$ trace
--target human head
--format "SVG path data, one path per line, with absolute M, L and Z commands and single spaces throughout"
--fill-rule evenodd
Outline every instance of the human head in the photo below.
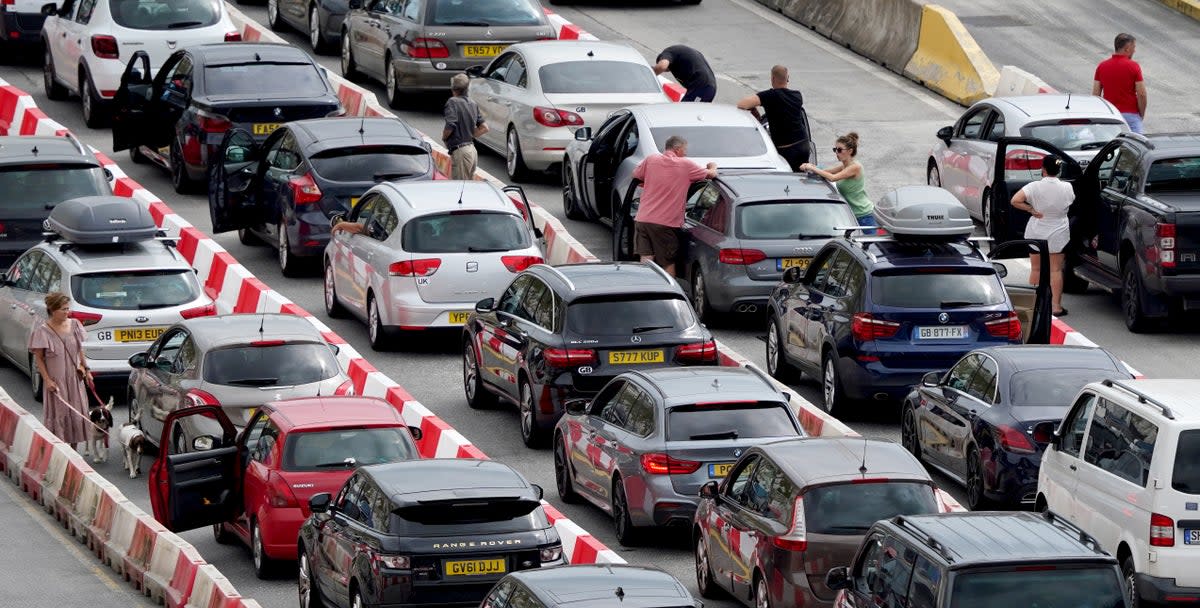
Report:
M 850 132 L 841 136 L 836 139 L 835 149 L 841 149 L 840 153 L 835 150 L 835 153 L 840 161 L 845 161 L 856 156 L 858 148 L 859 138 L 857 132 Z
M 48 294 L 44 299 L 47 315 L 54 318 L 58 312 L 64 317 L 69 313 L 70 305 L 70 298 L 61 292 L 56 291 Z
M 1060 158 L 1055 155 L 1048 154 L 1043 157 L 1042 166 L 1043 175 L 1053 177 L 1060 175 L 1062 163 Z
M 1132 57 L 1136 48 L 1136 39 L 1133 35 L 1126 33 L 1119 33 L 1114 40 L 1114 51 L 1118 54 L 1123 54 Z
M 672 135 L 666 141 L 664 145 L 664 151 L 674 151 L 676 155 L 681 157 L 686 156 L 687 148 L 687 141 L 680 136 Z
M 469 87 L 469 77 L 464 73 L 458 73 L 451 77 L 451 92 L 456 96 L 461 96 L 466 95 Z
M 771 70 L 771 84 L 773 88 L 779 88 L 786 87 L 789 82 L 789 76 L 788 67 L 781 65 L 774 65 Z
M 664 58 L 659 60 L 654 64 L 653 69 L 656 75 L 660 75 L 668 71 L 670 63 L 670 61 Z

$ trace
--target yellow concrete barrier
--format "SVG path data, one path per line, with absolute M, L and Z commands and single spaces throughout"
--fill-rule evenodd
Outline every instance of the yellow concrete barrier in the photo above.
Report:
M 955 102 L 966 105 L 990 96 L 995 89 L 999 79 L 999 73 L 995 67 L 954 13 L 940 5 L 928 4 L 923 7 L 919 38 L 916 51 L 903 71 L 905 75 Z
M 1200 1 L 1196 0 L 1157 0 L 1161 3 L 1193 19 L 1200 21 Z

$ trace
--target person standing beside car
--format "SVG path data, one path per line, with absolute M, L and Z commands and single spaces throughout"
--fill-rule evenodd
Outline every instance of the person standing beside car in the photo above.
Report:
M 1070 183 L 1059 180 L 1062 164 L 1061 159 L 1054 155 L 1043 156 L 1042 179 L 1025 185 L 1010 201 L 1014 208 L 1029 212 L 1032 217 L 1027 223 L 1024 235 L 1026 239 L 1046 240 L 1050 257 L 1050 283 L 1054 315 L 1067 316 L 1067 310 L 1062 307 L 1063 271 L 1065 257 L 1064 250 L 1070 239 L 1068 211 L 1075 197 L 1074 189 Z M 1040 254 L 1030 253 L 1031 268 L 1029 281 L 1031 285 L 1037 286 L 1040 267 Z
M 839 163 L 827 169 L 822 169 L 810 163 L 801 164 L 800 170 L 816 174 L 835 184 L 839 192 L 851 208 L 860 226 L 873 227 L 878 225 L 873 214 L 874 205 L 865 192 L 865 175 L 863 167 L 856 158 L 858 149 L 859 137 L 856 132 L 851 132 L 837 138 L 833 150 Z M 876 234 L 873 228 L 862 232 L 868 235 Z
M 669 274 L 674 276 L 676 255 L 678 248 L 678 229 L 683 227 L 688 189 L 693 182 L 717 176 L 717 165 L 711 161 L 704 169 L 686 157 L 687 143 L 683 137 L 671 136 L 665 142 L 663 153 L 647 157 L 634 170 L 633 177 L 642 181 L 643 189 L 637 214 L 635 218 L 635 251 L 643 262 L 655 261 Z
M 76 449 L 78 444 L 87 441 L 89 420 L 85 381 L 90 383 L 91 379 L 84 355 L 83 344 L 86 334 L 79 321 L 70 317 L 70 299 L 62 292 L 51 292 L 44 299 L 48 319 L 32 331 L 27 347 L 33 353 L 36 371 L 42 378 L 44 424 L 53 434 Z
M 757 108 L 762 106 L 769 125 L 770 135 L 778 153 L 788 162 L 793 171 L 799 171 L 800 166 L 808 162 L 811 154 L 807 117 L 803 104 L 802 94 L 797 90 L 788 88 L 789 74 L 787 67 L 780 65 L 774 65 L 771 70 L 771 88 L 748 96 L 739 101 L 737 105 L 740 109 L 748 110 L 757 118 L 761 118 Z
M 670 70 L 672 75 L 686 90 L 680 101 L 685 102 L 693 101 L 712 102 L 716 94 L 716 80 L 714 72 L 703 55 L 697 49 L 684 45 L 673 45 L 663 50 L 657 57 L 653 67 L 655 74 L 659 75 Z
M 1143 123 L 1148 99 L 1142 72 L 1139 64 L 1132 59 L 1136 49 L 1136 39 L 1128 33 L 1120 33 L 1115 37 L 1114 44 L 1115 53 L 1108 59 L 1101 62 L 1096 68 L 1092 90 L 1093 95 L 1102 97 L 1114 105 L 1122 115 L 1132 132 L 1143 133 Z
M 451 87 L 452 97 L 447 100 L 444 106 L 444 115 L 445 125 L 442 135 L 442 139 L 451 156 L 451 180 L 472 180 L 477 167 L 478 156 L 473 140 L 487 133 L 489 129 L 476 103 L 468 98 L 469 78 L 465 73 L 458 73 L 451 78 Z

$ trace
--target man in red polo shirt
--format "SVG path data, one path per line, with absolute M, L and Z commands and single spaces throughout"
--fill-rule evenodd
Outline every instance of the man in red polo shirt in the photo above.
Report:
M 1147 104 L 1147 94 L 1140 65 L 1132 59 L 1136 48 L 1136 40 L 1131 34 L 1121 33 L 1116 36 L 1114 43 L 1115 52 L 1112 57 L 1101 62 L 1096 69 L 1092 93 L 1097 96 L 1102 96 L 1117 108 L 1133 132 L 1143 133 L 1143 120 Z
M 687 143 L 683 137 L 671 136 L 665 142 L 664 153 L 647 157 L 635 169 L 633 177 L 643 182 L 643 190 L 638 211 L 635 218 L 635 251 L 643 262 L 655 261 L 669 274 L 674 276 L 675 268 L 674 263 L 678 246 L 678 230 L 684 222 L 687 192 L 692 182 L 717 177 L 717 165 L 711 162 L 704 168 L 686 157 Z

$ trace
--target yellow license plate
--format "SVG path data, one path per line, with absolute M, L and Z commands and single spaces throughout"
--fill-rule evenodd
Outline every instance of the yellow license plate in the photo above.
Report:
M 465 311 L 456 311 L 448 313 L 448 317 L 449 323 L 454 324 L 464 324 L 467 320 L 470 313 Z
M 114 330 L 114 340 L 118 342 L 147 342 L 155 340 L 165 331 L 166 327 L 145 327 L 143 328 L 123 328 Z
M 663 363 L 665 359 L 664 350 L 641 350 L 639 351 L 613 351 L 609 353 L 608 360 L 610 364 L 640 364 Z
M 462 45 L 462 52 L 464 57 L 492 57 L 501 53 L 508 45 L 490 44 L 492 45 Z
M 715 478 L 722 478 L 727 476 L 734 463 L 717 463 L 709 465 L 709 476 Z
M 252 125 L 252 131 L 254 135 L 268 135 L 280 127 L 282 123 L 257 123 Z
M 778 265 L 780 270 L 786 270 L 793 267 L 797 267 L 803 269 L 807 269 L 811 262 L 811 258 L 781 258 Z
M 350 200 L 350 207 L 351 209 L 355 208 L 358 203 L 360 197 L 352 197 Z
M 453 561 L 444 562 L 444 572 L 446 576 L 473 576 L 502 574 L 506 572 L 506 560 L 502 558 L 494 559 Z

